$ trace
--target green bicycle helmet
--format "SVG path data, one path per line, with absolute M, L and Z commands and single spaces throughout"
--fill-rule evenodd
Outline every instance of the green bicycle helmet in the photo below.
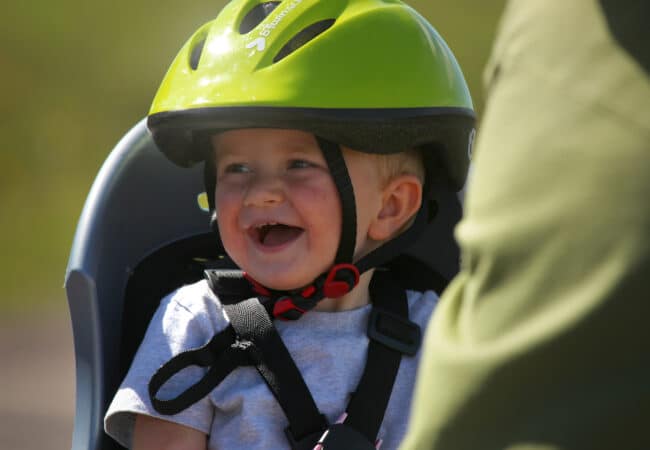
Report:
M 428 22 L 413 9 L 398 0 L 291 0 L 264 2 L 257 0 L 236 0 L 228 3 L 217 18 L 201 27 L 183 47 L 169 69 L 151 106 L 148 125 L 161 148 L 174 162 L 186 167 L 204 159 L 203 150 L 193 146 L 193 131 L 265 126 L 302 129 L 357 150 L 380 153 L 391 153 L 433 142 L 438 143 L 453 187 L 462 187 L 468 165 L 468 144 L 474 125 L 474 114 L 470 94 L 460 68 L 448 46 Z
M 288 128 L 308 131 L 316 136 L 330 166 L 344 166 L 343 174 L 334 176 L 344 210 L 342 239 L 335 263 L 350 263 L 354 249 L 356 213 L 351 185 L 339 147 L 344 145 L 359 151 L 386 154 L 421 148 L 427 173 L 434 160 L 449 187 L 459 190 L 465 182 L 474 132 L 475 116 L 469 91 L 457 61 L 444 41 L 429 23 L 412 8 L 398 0 L 285 0 L 281 1 L 233 0 L 226 5 L 217 18 L 201 27 L 183 47 L 169 69 L 154 99 L 148 118 L 148 126 L 158 147 L 177 165 L 190 166 L 206 159 L 206 136 L 226 130 L 244 128 Z M 389 242 L 357 264 L 362 272 L 399 253 L 398 247 L 406 242 Z M 209 199 L 214 191 L 214 181 L 206 169 L 206 189 Z

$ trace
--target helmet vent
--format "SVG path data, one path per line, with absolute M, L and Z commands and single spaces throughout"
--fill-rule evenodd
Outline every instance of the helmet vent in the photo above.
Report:
M 207 34 L 205 34 L 194 42 L 193 42 L 189 56 L 189 64 L 192 70 L 197 70 L 198 66 L 203 50 L 207 38 Z
M 313 23 L 302 30 L 287 42 L 273 59 L 274 63 L 279 61 L 295 51 L 331 27 L 334 23 L 336 19 L 326 19 Z
M 247 34 L 260 24 L 281 2 L 279 1 L 268 1 L 257 5 L 246 14 L 241 23 L 239 29 L 240 34 Z

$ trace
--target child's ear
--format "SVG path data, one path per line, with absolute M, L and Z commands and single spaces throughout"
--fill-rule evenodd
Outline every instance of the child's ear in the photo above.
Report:
M 420 180 L 417 176 L 409 174 L 403 174 L 392 178 L 382 191 L 382 206 L 379 212 L 371 224 L 368 231 L 368 235 L 372 240 L 381 241 L 394 237 L 415 214 L 419 210 L 422 200 L 422 184 Z

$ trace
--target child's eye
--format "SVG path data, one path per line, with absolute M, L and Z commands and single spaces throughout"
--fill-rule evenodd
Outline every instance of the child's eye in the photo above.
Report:
M 240 163 L 232 163 L 225 166 L 223 172 L 226 173 L 247 173 L 251 171 L 251 170 L 246 164 Z
M 292 169 L 299 169 L 315 167 L 315 164 L 311 162 L 304 160 L 298 159 L 294 159 L 296 160 L 291 160 L 289 163 L 289 168 Z

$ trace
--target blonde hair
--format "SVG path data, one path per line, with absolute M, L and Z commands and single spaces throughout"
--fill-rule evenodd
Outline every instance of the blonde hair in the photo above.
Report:
M 404 174 L 408 174 L 415 175 L 424 185 L 425 177 L 425 170 L 424 165 L 420 151 L 415 149 L 410 149 L 402 152 L 389 154 L 371 154 L 370 156 L 375 160 L 380 177 L 384 183 L 388 183 L 395 177 Z

